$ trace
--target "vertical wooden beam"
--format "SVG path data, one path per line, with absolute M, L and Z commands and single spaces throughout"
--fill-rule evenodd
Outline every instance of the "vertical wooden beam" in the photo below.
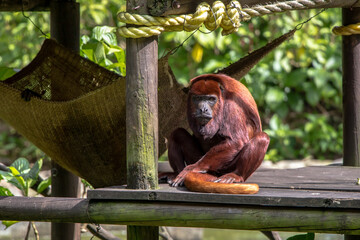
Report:
M 343 139 L 343 164 L 346 166 L 360 166 L 360 35 L 351 35 L 349 36 L 343 36 L 342 49 L 343 54 L 342 58 L 343 70 L 343 122 L 344 126 Z M 350 24 L 359 23 L 360 21 L 360 8 L 342 8 L 342 21 L 345 26 Z M 345 235 L 344 240 L 353 240 L 360 239 L 360 235 Z
M 342 60 L 343 68 L 343 122 L 344 126 L 343 139 L 343 162 L 345 166 L 360 166 L 360 35 L 351 35 L 349 36 L 343 36 L 342 48 L 343 54 Z M 360 8 L 343 8 L 342 12 L 343 16 L 343 25 L 347 25 L 360 22 Z
M 129 39 L 126 40 L 126 61 L 127 65 L 126 84 L 126 128 L 127 180 L 128 188 L 135 189 L 155 189 L 158 187 L 157 170 L 158 146 L 158 99 L 157 95 L 158 81 L 158 43 L 157 37 L 149 37 L 151 38 Z M 159 227 L 150 227 L 128 226 L 128 233 L 127 238 L 132 240 L 136 239 L 159 240 Z M 127 0 L 127 11 L 131 13 L 148 14 L 147 5 L 147 0 Z
M 60 0 L 51 2 L 51 37 L 57 40 L 61 44 L 70 49 L 76 52 L 79 52 L 80 36 L 79 37 L 80 27 L 80 17 L 79 4 L 74 1 L 76 0 Z M 80 197 L 80 179 L 53 162 L 52 169 L 52 196 L 57 197 Z M 64 223 L 52 223 L 51 228 L 51 240 L 81 240 L 80 224 Z M 52 98 L 53 101 L 58 99 Z M 52 95 L 56 97 L 56 94 Z

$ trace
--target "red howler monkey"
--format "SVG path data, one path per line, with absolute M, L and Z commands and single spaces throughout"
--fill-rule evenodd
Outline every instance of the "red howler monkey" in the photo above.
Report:
M 193 135 L 189 134 L 185 129 L 179 128 L 173 131 L 168 141 L 168 152 L 169 162 L 175 173 L 167 175 L 169 182 L 175 187 L 184 184 L 191 191 L 229 193 L 256 193 L 259 187 L 255 184 L 234 184 L 243 182 L 259 167 L 263 159 L 269 143 L 269 138 L 267 134 L 262 132 L 261 123 L 256 104 L 252 96 L 246 87 L 238 81 L 226 75 L 218 74 L 205 74 L 191 80 L 188 97 L 187 116 Z

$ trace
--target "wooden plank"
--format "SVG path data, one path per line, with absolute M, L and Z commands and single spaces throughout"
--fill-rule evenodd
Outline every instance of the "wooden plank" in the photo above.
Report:
M 282 207 L 227 204 L 168 202 L 101 200 L 94 200 L 67 198 L 48 198 L 0 197 L 0 219 L 5 220 L 36 221 L 71 222 L 88 222 L 102 224 L 113 224 L 145 226 L 172 226 L 234 229 L 270 231 L 271 230 L 305 232 L 314 232 L 352 234 L 360 234 L 360 209 L 322 208 Z
M 186 188 L 174 188 L 170 187 L 166 184 L 161 185 L 160 190 L 153 191 L 147 190 L 128 190 L 123 187 L 118 187 L 90 190 L 88 193 L 88 199 L 106 199 L 156 201 L 188 202 L 203 203 L 215 203 L 266 206 L 289 207 L 307 207 L 312 208 L 316 207 L 333 208 L 360 208 L 360 186 L 355 184 L 356 177 L 360 175 L 360 168 L 328 166 L 330 167 L 312 167 L 296 169 L 280 170 L 263 169 L 256 172 L 248 181 L 260 184 L 260 190 L 258 194 L 252 195 L 238 195 L 216 194 L 196 193 L 187 191 Z
M 254 173 L 248 180 L 248 182 L 254 182 L 259 183 L 260 187 L 275 188 L 301 189 L 314 190 L 352 191 L 356 192 L 360 191 L 360 186 L 356 185 L 357 179 L 360 175 L 360 168 L 352 167 L 324 166 L 326 167 L 310 167 L 294 169 L 286 169 L 282 170 L 276 169 L 262 169 Z
M 204 193 L 189 192 L 184 188 L 171 188 L 165 184 L 158 190 L 130 190 L 118 187 L 114 188 L 95 189 L 88 192 L 88 198 L 94 200 L 125 200 L 161 202 L 165 201 L 174 202 L 210 203 L 219 204 L 232 204 L 243 205 L 266 206 L 289 207 L 325 208 L 353 208 L 360 209 L 360 193 L 349 192 L 302 190 L 278 189 L 260 188 L 259 193 L 251 195 L 208 194 Z
M 25 11 L 40 11 L 49 10 L 50 0 L 0 0 L 0 11 L 20 11 L 24 8 Z M 205 1 L 201 0 L 194 1 L 192 0 L 179 0 L 173 1 L 173 0 L 166 1 L 166 8 L 160 9 L 160 13 L 157 13 L 157 15 L 187 14 L 194 13 L 198 4 Z M 339 0 L 332 0 L 324 4 L 318 5 L 311 8 L 336 8 L 341 7 L 345 8 L 356 7 L 360 7 L 360 2 L 355 0 L 349 0 L 345 1 Z M 259 4 L 262 5 L 277 1 L 259 0 L 242 0 L 241 3 L 243 7 L 250 7 L 255 6 Z M 207 0 L 205 2 L 212 3 L 216 0 Z M 154 2 L 162 2 L 160 1 L 151 1 Z M 226 3 L 227 1 L 223 1 Z
M 50 6 L 50 0 L 0 0 L 0 11 L 42 11 L 49 10 Z

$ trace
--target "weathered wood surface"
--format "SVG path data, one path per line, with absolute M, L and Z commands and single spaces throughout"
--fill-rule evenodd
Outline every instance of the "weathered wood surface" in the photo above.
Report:
M 167 8 L 163 9 L 162 15 L 170 15 L 185 14 L 194 13 L 199 3 L 203 2 L 207 2 L 211 4 L 216 0 L 196 0 L 198 1 L 190 0 L 179 0 L 173 1 L 168 0 L 166 4 Z M 306 9 L 319 8 L 336 8 L 340 7 L 345 8 L 356 7 L 360 7 L 360 2 L 356 0 L 349 0 L 345 1 L 341 0 L 332 0 L 325 3 L 314 5 Z M 267 1 L 269 0 L 239 0 L 243 8 L 253 7 L 259 5 L 264 5 L 277 2 L 284 2 L 284 0 L 277 1 L 273 0 Z M 228 3 L 230 0 L 223 0 L 224 3 Z M 158 3 L 163 1 L 154 1 Z M 176 2 L 175 5 L 171 3 Z
M 0 0 L 0 11 L 23 11 L 21 10 L 28 11 L 38 11 L 49 10 L 50 6 L 50 0 Z
M 50 0 L 0 0 L 0 11 L 22 11 L 22 7 L 26 11 L 38 11 L 49 10 Z M 193 13 L 199 3 L 203 2 L 204 0 L 200 0 L 195 1 L 191 0 L 177 0 L 175 4 L 172 4 L 173 1 L 168 0 L 166 4 L 167 8 L 158 10 L 156 10 L 164 15 L 181 14 L 186 14 Z M 341 7 L 345 8 L 356 7 L 360 7 L 360 2 L 356 0 L 349 0 L 345 1 L 339 0 L 332 0 L 324 4 L 311 7 L 314 8 L 336 8 Z M 268 4 L 272 2 L 282 2 L 280 1 L 256 0 L 241 0 L 242 7 L 252 7 L 252 6 Z M 205 2 L 211 3 L 216 0 L 206 0 Z M 159 0 L 155 2 L 160 2 Z M 225 3 L 228 1 L 224 1 Z M 179 6 L 179 8 L 176 7 Z
M 343 132 L 343 161 L 345 166 L 360 166 L 360 147 L 359 143 L 360 139 L 360 133 L 358 130 L 360 127 L 360 82 L 360 35 L 353 34 L 355 35 L 343 36 L 342 41 L 342 52 L 343 80 L 343 123 L 344 127 Z M 342 21 L 343 25 L 355 24 L 360 22 L 360 8 L 352 8 L 348 9 L 342 8 Z M 360 239 L 360 236 L 347 236 L 343 239 L 350 240 Z
M 344 165 L 351 166 L 360 166 L 360 130 L 359 132 L 360 124 L 360 35 L 355 34 L 348 36 L 343 36 L 342 45 L 343 87 L 343 123 L 344 127 L 343 132 L 343 141 L 344 145 L 343 150 Z M 351 9 L 343 9 L 342 13 L 343 15 L 343 24 L 346 25 L 360 23 L 360 8 L 353 8 Z
M 79 41 L 80 37 L 80 5 L 73 0 L 58 0 L 51 3 L 50 21 L 51 31 L 51 36 L 64 46 L 76 52 L 80 52 L 80 45 Z M 81 197 L 80 184 L 80 178 L 69 172 L 53 161 L 52 164 L 52 197 Z M 51 240 L 58 240 L 67 239 L 80 240 L 81 238 L 81 224 L 59 223 L 51 223 Z M 54 83 L 51 87 L 53 93 L 51 100 L 56 101 L 62 100 L 57 98 L 61 86 L 56 86 Z
M 360 209 L 324 208 L 282 207 L 228 204 L 222 202 L 214 203 L 199 203 L 147 201 L 95 200 L 67 198 L 36 198 L 14 197 L 0 197 L 0 220 L 69 222 L 86 222 L 104 224 L 113 224 L 145 226 L 172 226 L 213 228 L 259 230 L 266 231 L 272 230 L 304 232 L 320 232 L 348 234 L 360 234 Z
M 158 47 L 157 36 L 153 37 L 136 39 L 126 39 L 126 61 L 127 65 L 126 84 L 126 145 L 127 167 L 127 184 L 130 189 L 153 189 L 157 188 L 157 169 L 158 147 L 158 98 L 157 94 L 158 82 Z M 137 1 L 133 1 L 127 0 L 127 9 L 132 9 Z M 139 11 L 145 14 L 147 9 L 142 7 Z M 141 3 L 146 6 L 146 1 L 142 0 Z
M 123 187 L 118 187 L 92 190 L 88 192 L 88 199 L 111 199 L 151 201 L 193 202 L 196 203 L 212 203 L 231 204 L 265 206 L 290 207 L 325 208 L 351 208 L 360 209 L 360 186 L 356 184 L 356 180 L 360 175 L 360 168 L 328 166 L 330 167 L 310 167 L 297 169 L 281 170 L 262 169 L 257 171 L 248 181 L 260 184 L 260 189 L 259 193 L 252 195 L 240 195 L 210 194 L 189 192 L 184 188 L 174 188 L 170 187 L 166 184 L 162 184 L 160 190 L 153 191 L 145 190 L 128 190 Z
M 158 152 L 158 37 L 154 36 L 149 38 L 126 39 L 126 63 L 127 67 L 126 82 L 126 152 L 127 174 L 127 187 L 133 189 L 154 189 L 158 188 L 157 166 Z M 152 226 L 143 226 L 143 227 L 128 225 L 127 230 L 128 234 L 126 239 L 131 240 L 143 239 L 154 240 L 159 239 L 159 228 Z M 148 14 L 147 7 L 147 0 L 126 0 L 127 11 L 131 13 L 135 12 L 134 8 L 138 3 L 137 13 L 142 14 Z

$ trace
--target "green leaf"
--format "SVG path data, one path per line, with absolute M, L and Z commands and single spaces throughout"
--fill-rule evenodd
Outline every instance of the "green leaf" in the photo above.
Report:
M 10 182 L 20 189 L 20 190 L 25 191 L 26 191 L 27 188 L 26 185 L 24 178 L 20 175 L 20 173 L 15 167 L 11 166 L 9 168 L 13 176 L 13 178 L 8 182 Z
M 19 183 L 15 176 L 10 172 L 0 171 L 0 174 L 4 180 L 12 184 L 19 189 L 22 190 L 23 186 Z
M 94 189 L 94 187 L 88 182 L 84 179 L 81 179 L 81 181 L 85 186 L 86 187 L 91 188 L 89 189 Z
M 296 112 L 302 112 L 304 108 L 304 101 L 300 95 L 296 93 L 293 93 L 288 95 L 288 102 L 291 108 Z
M 1 223 L 5 226 L 5 230 L 11 226 L 19 222 L 20 221 L 2 221 Z
M 92 32 L 92 38 L 93 38 L 99 41 L 103 41 L 110 45 L 117 45 L 117 42 L 115 33 L 116 29 L 115 27 L 103 26 L 98 26 L 94 28 Z
M 37 190 L 38 193 L 41 193 L 51 185 L 51 177 L 50 177 L 46 179 L 41 182 L 38 187 Z
M 14 196 L 11 191 L 7 188 L 0 186 L 0 196 Z
M 98 43 L 100 44 L 97 44 L 94 54 L 95 62 L 97 63 L 101 63 L 106 57 L 105 51 L 104 47 L 102 43 Z
M 306 99 L 309 104 L 313 106 L 315 106 L 320 100 L 320 94 L 315 87 L 315 86 L 312 88 L 308 88 L 306 92 Z
M 37 180 L 38 176 L 39 173 L 42 167 L 43 161 L 42 159 L 39 159 L 33 166 L 29 172 L 27 176 L 29 178 L 34 179 L 32 180 Z
M 106 45 L 106 50 L 108 55 L 111 54 L 116 53 L 120 53 L 124 56 L 125 56 L 125 52 L 121 47 L 114 45 Z
M 16 73 L 14 70 L 15 69 L 4 67 L 0 67 L 0 81 L 3 80 L 4 80 L 10 77 Z
M 2 178 L 6 180 L 7 180 L 8 177 L 13 177 L 11 173 L 11 172 L 4 171 L 0 170 L 0 176 L 4 177 Z
M 284 101 L 285 97 L 285 93 L 282 91 L 276 88 L 270 88 L 267 92 L 265 96 L 265 100 L 267 103 L 268 104 L 280 103 L 280 102 Z
M 42 159 L 39 159 L 34 165 L 29 172 L 29 173 L 24 176 L 25 181 L 28 181 L 28 186 L 31 187 L 35 184 L 38 178 L 38 175 L 41 169 L 43 161 Z
M 26 171 L 30 169 L 30 165 L 27 159 L 25 158 L 19 158 L 13 162 L 14 163 L 10 165 L 15 168 L 19 173 L 19 175 L 24 173 Z
M 297 69 L 293 71 L 286 75 L 285 74 L 285 78 L 284 85 L 290 87 L 295 87 L 300 86 L 305 82 L 307 77 L 307 73 L 306 70 L 302 69 Z
M 308 233 L 306 234 L 301 234 L 297 235 L 287 238 L 287 240 L 314 240 L 315 238 L 315 234 L 313 233 Z
M 270 120 L 269 125 L 271 129 L 276 131 L 277 130 L 281 128 L 282 123 L 279 117 L 277 117 L 279 116 L 275 114 L 275 116 L 274 114 Z

